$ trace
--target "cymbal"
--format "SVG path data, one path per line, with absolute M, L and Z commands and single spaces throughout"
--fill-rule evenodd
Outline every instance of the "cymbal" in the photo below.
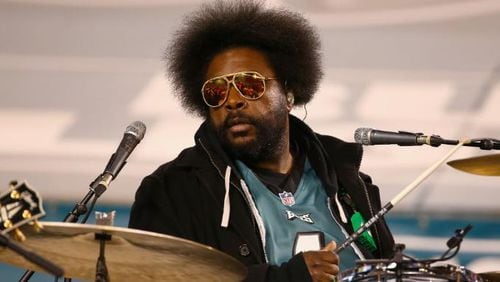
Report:
M 234 258 L 211 247 L 180 238 L 157 233 L 119 227 L 72 223 L 52 222 L 41 222 L 43 229 L 38 233 L 32 228 L 26 225 L 21 228 L 27 239 L 21 244 L 25 247 L 58 265 L 64 269 L 64 275 L 69 278 L 77 278 L 95 281 L 96 264 L 100 248 L 100 241 L 95 239 L 95 234 L 106 234 L 111 235 L 111 240 L 105 242 L 105 258 L 110 280 L 115 281 L 242 281 L 246 273 L 246 268 Z M 0 248 L 0 261 L 24 268 L 43 272 L 43 270 L 10 250 Z
M 489 282 L 500 281 L 500 271 L 495 271 L 497 272 L 492 272 L 478 273 L 478 276 L 482 278 L 485 282 Z
M 463 159 L 454 160 L 447 163 L 449 165 L 459 170 L 474 174 L 488 176 L 500 176 L 500 154 L 491 154 L 493 155 L 488 155 Z

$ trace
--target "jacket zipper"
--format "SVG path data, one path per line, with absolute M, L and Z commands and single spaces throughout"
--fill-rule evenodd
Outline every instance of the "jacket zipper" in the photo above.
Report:
M 198 139 L 202 147 L 209 157 L 211 164 L 215 167 L 218 172 L 219 176 L 224 180 L 224 177 L 221 171 L 215 163 L 210 153 L 203 143 L 201 139 Z M 243 197 L 247 205 L 247 208 L 249 212 L 250 210 L 250 205 L 245 195 L 244 194 L 236 184 L 233 183 L 235 182 L 230 181 L 231 185 L 236 188 L 236 189 Z M 253 220 L 253 225 L 255 228 L 255 220 Z M 252 214 L 251 211 L 250 214 Z
M 230 183 L 240 194 L 243 198 L 246 204 L 247 211 L 252 215 L 252 221 L 253 229 L 255 230 L 259 230 L 259 229 L 256 225 L 256 221 L 255 217 L 252 212 L 248 200 L 243 191 L 241 191 L 239 187 L 231 181 L 230 182 Z M 200 143 L 200 144 L 209 157 L 210 163 L 215 167 L 218 172 L 220 177 L 224 180 L 224 176 L 223 176 L 221 171 L 217 165 L 216 165 L 214 160 L 213 160 L 212 156 L 200 138 L 197 139 Z M 262 237 L 261 239 L 259 234 L 258 239 L 258 240 L 261 246 L 263 246 Z M 267 256 L 264 248 L 262 248 L 263 250 L 264 255 L 266 262 L 267 260 Z

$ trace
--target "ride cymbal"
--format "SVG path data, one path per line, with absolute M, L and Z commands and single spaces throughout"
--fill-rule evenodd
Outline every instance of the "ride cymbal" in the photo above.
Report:
M 95 234 L 102 234 L 111 235 L 110 240 L 105 243 L 105 258 L 110 281 L 241 281 L 245 277 L 246 268 L 234 258 L 213 248 L 192 241 L 157 233 L 119 227 L 71 223 L 49 222 L 41 222 L 44 228 L 38 233 L 26 225 L 21 228 L 27 239 L 20 244 L 63 268 L 65 277 L 96 281 L 96 264 L 100 248 L 100 241 L 95 239 Z M 0 249 L 0 261 L 20 267 L 44 272 L 40 268 L 8 249 Z
M 500 154 L 491 154 L 493 155 L 488 155 L 463 159 L 454 160 L 447 163 L 449 165 L 459 170 L 470 173 L 479 175 L 488 176 L 500 176 Z

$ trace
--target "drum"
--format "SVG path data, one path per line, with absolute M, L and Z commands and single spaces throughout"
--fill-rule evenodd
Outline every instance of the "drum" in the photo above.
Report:
M 339 281 L 346 282 L 353 282 L 357 281 L 366 282 L 404 281 L 405 282 L 421 281 L 442 282 L 483 282 L 483 280 L 476 274 L 460 266 L 446 265 L 433 266 L 419 262 L 404 261 L 400 263 L 392 262 L 388 260 L 367 260 L 358 262 L 355 268 L 342 272 L 339 277 Z

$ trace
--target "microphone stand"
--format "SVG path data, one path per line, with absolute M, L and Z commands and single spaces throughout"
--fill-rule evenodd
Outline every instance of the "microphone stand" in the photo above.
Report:
M 116 177 L 125 165 L 127 163 L 125 159 L 119 162 L 118 166 L 114 166 L 117 158 L 117 153 L 113 153 L 105 168 L 104 172 L 99 175 L 90 185 L 89 191 L 85 197 L 80 202 L 76 204 L 72 211 L 64 218 L 63 222 L 68 222 L 73 223 L 77 222 L 80 216 L 84 214 L 88 214 L 81 223 L 85 223 L 96 201 L 107 189 L 112 180 Z M 86 205 L 90 199 L 94 198 L 89 211 Z M 134 148 L 142 138 L 142 137 L 133 145 L 129 145 L 129 147 L 132 146 L 130 150 Z
M 6 236 L 0 233 L 0 246 L 4 246 L 12 250 L 25 258 L 29 261 L 33 263 L 42 268 L 48 272 L 52 274 L 57 278 L 63 275 L 64 273 L 63 269 L 49 261 L 37 254 L 26 249 L 20 245 L 11 240 Z
M 474 139 L 471 139 L 464 143 L 463 146 L 474 147 L 479 148 L 483 150 L 500 150 L 500 140 L 492 138 L 478 138 Z M 434 147 L 437 147 L 443 144 L 450 145 L 455 145 L 459 144 L 459 140 L 452 140 L 444 139 L 437 135 L 433 135 L 425 138 L 426 143 Z M 416 137 L 419 138 L 419 136 Z
M 339 253 L 354 242 L 359 236 L 369 228 L 383 216 L 386 214 L 398 203 L 411 192 L 441 165 L 453 154 L 462 146 L 471 140 L 462 140 L 446 154 L 439 160 L 426 170 L 420 175 L 411 183 L 406 187 L 388 203 L 376 214 L 365 223 L 356 231 L 349 236 L 345 241 L 334 250 L 334 253 L 338 254 Z
M 127 158 L 135 147 L 142 139 L 146 131 L 146 126 L 140 121 L 136 121 L 127 126 L 127 127 L 121 142 L 115 153 L 113 153 L 105 168 L 104 172 L 95 179 L 90 185 L 90 190 L 84 198 L 80 202 L 76 204 L 72 211 L 64 218 L 63 222 L 76 223 L 81 215 L 86 214 L 86 216 L 81 223 L 85 223 L 98 198 L 105 192 L 111 182 L 119 173 L 126 163 Z M 21 278 L 20 281 L 27 282 L 34 272 L 28 269 Z M 90 210 L 87 207 L 87 203 L 93 198 Z M 64 281 L 71 281 L 71 278 L 65 278 Z
M 491 138 L 483 138 L 481 139 L 471 139 L 469 143 L 464 144 L 464 146 L 468 146 L 477 147 L 483 150 L 500 150 L 500 140 Z
M 83 199 L 78 203 L 74 207 L 70 213 L 64 218 L 63 222 L 76 223 L 81 215 L 90 213 L 93 207 L 93 203 L 89 211 L 87 207 L 87 203 L 94 197 L 94 201 L 101 196 L 106 190 L 108 186 L 109 182 L 106 182 L 105 179 L 108 175 L 103 173 L 96 178 L 90 185 L 89 191 Z M 84 223 L 87 221 L 86 220 L 81 222 Z

